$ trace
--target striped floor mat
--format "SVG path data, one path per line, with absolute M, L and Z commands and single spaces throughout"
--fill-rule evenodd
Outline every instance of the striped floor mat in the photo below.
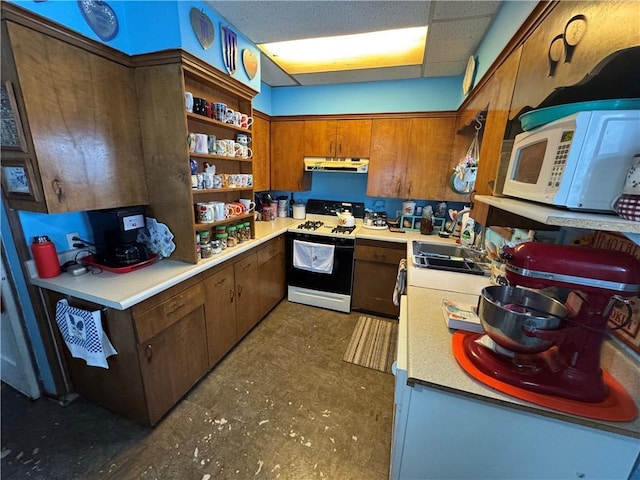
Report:
M 343 361 L 384 372 L 392 374 L 391 367 L 396 358 L 398 330 L 398 321 L 361 316 L 358 321 L 343 357 Z

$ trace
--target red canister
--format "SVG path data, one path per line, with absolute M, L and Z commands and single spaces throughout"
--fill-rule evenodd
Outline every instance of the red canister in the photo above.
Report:
M 49 278 L 57 276 L 61 274 L 60 265 L 54 243 L 50 241 L 49 237 L 45 236 L 35 236 L 33 240 L 31 248 L 37 271 L 40 278 Z

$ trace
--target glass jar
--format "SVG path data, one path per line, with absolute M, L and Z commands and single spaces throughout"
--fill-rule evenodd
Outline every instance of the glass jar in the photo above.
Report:
M 218 234 L 216 235 L 216 239 L 220 242 L 220 246 L 221 250 L 225 250 L 227 247 L 228 234 L 226 233 L 221 233 L 223 234 Z
M 220 234 L 227 233 L 227 225 L 217 225 L 215 228 L 215 232 L 216 234 Z
M 217 254 L 221 253 L 222 250 L 220 245 L 220 241 L 217 239 L 210 241 L 212 249 L 214 255 Z
M 237 227 L 237 237 L 238 243 L 243 243 L 246 239 L 245 232 L 244 223 L 240 223 Z
M 228 247 L 233 247 L 237 245 L 238 243 L 238 237 L 237 226 L 233 225 L 228 227 L 227 231 L 228 235 L 227 244 Z
M 244 226 L 245 240 L 250 240 L 251 238 L 251 223 L 249 222 L 244 222 Z
M 210 243 L 203 243 L 200 245 L 201 249 L 201 255 L 203 259 L 212 257 L 213 255 L 213 251 L 212 247 Z
M 200 241 L 201 244 L 205 244 L 210 242 L 210 231 L 208 230 L 202 230 L 197 233 L 199 233 Z
M 196 251 L 197 261 L 201 260 L 202 259 L 201 252 L 201 247 L 199 243 L 197 243 L 196 246 Z

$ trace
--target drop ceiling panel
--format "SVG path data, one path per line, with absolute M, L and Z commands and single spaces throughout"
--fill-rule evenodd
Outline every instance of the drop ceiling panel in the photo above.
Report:
M 296 86 L 298 83 L 267 57 L 261 54 L 261 59 L 260 63 L 261 71 L 261 81 L 271 86 Z
M 460 61 L 458 62 L 427 63 L 424 68 L 423 75 L 425 77 L 438 77 L 459 76 L 466 70 L 467 61 Z
M 432 63 L 454 61 L 461 61 L 465 60 L 474 52 L 487 29 L 491 21 L 491 17 L 484 17 L 479 19 L 470 19 L 460 20 L 453 22 L 434 22 L 430 29 L 430 34 L 427 43 L 427 50 L 426 59 L 427 63 Z
M 481 16 L 488 16 L 493 17 L 501 5 L 502 1 L 481 1 L 436 1 L 432 20 L 436 21 L 446 19 L 458 19 Z

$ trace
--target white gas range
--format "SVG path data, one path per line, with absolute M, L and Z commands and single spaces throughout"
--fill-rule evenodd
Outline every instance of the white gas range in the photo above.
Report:
M 309 199 L 306 206 L 307 214 L 305 219 L 294 225 L 287 231 L 287 255 L 288 301 L 335 310 L 348 313 L 351 307 L 351 297 L 353 278 L 355 239 L 356 233 L 362 226 L 364 214 L 364 203 L 317 200 Z M 338 213 L 349 211 L 355 218 L 355 225 L 348 227 L 338 225 Z

